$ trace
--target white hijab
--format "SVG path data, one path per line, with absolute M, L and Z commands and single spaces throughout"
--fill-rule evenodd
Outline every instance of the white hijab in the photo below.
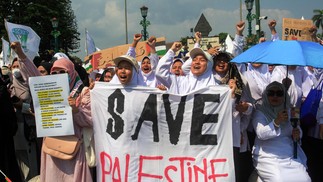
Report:
M 140 79 L 143 80 L 146 84 L 149 87 L 156 88 L 156 87 L 158 84 L 156 77 L 156 76 L 155 72 L 158 61 L 158 59 L 159 59 L 157 54 L 151 54 L 149 57 L 147 56 L 144 57 L 140 63 L 144 62 L 142 61 L 145 59 L 149 59 L 150 61 L 151 67 L 151 71 L 148 73 L 144 73 L 141 69 L 141 64 L 140 65 L 140 71 L 139 76 L 143 78 Z
M 135 68 L 133 66 L 132 69 L 132 78 L 130 82 L 123 86 L 147 86 L 145 82 L 144 82 L 142 77 L 140 76 L 139 75 Z M 109 83 L 110 84 L 121 84 L 121 83 L 117 75 L 118 74 L 115 74 L 112 79 Z
M 211 85 L 217 85 L 214 78 L 212 71 L 213 67 L 213 61 L 208 60 L 207 67 L 205 71 L 202 75 L 198 76 L 192 75 L 194 74 L 190 71 L 187 75 L 183 76 L 176 76 L 174 74 L 172 78 L 173 80 L 169 90 L 170 93 L 179 94 L 186 94 L 199 89 L 204 88 Z

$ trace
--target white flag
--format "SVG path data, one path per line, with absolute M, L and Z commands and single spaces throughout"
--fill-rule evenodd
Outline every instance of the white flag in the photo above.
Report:
M 9 59 L 11 54 L 10 53 L 10 49 L 9 42 L 8 42 L 3 38 L 1 38 L 2 42 L 2 53 L 3 65 L 8 65 L 10 63 Z
M 25 53 L 31 61 L 32 60 L 33 60 L 36 55 L 38 55 L 39 48 L 40 42 L 40 38 L 33 29 L 27 26 L 18 24 L 11 23 L 5 20 L 5 24 L 8 34 L 9 40 L 10 42 L 19 41 Z
M 231 39 L 229 34 L 228 34 L 225 41 L 226 48 L 226 52 L 228 52 L 232 54 L 233 52 L 233 43 L 232 39 Z
M 87 50 L 85 50 L 87 55 L 92 54 L 92 53 L 97 51 L 101 49 L 97 48 L 96 48 L 93 38 L 91 37 L 87 30 L 85 30 L 86 36 L 85 49 Z

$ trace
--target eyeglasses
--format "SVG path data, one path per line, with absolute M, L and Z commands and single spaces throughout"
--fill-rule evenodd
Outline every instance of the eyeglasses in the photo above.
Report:
M 40 70 L 40 73 L 44 74 L 48 72 L 45 70 Z
M 60 74 L 69 73 L 65 70 L 62 70 L 58 71 L 53 71 L 52 70 L 51 75 L 56 74 Z
M 271 97 L 275 96 L 280 97 L 284 96 L 284 91 L 280 90 L 276 91 L 270 90 L 267 91 L 267 96 Z

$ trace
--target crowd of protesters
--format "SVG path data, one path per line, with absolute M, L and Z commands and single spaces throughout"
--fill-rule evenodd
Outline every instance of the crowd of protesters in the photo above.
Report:
M 43 182 L 58 181 L 74 182 L 84 181 L 88 182 L 96 181 L 95 168 L 90 168 L 86 161 L 84 145 L 80 147 L 76 156 L 71 160 L 62 160 L 49 155 L 42 150 L 43 138 L 37 138 L 34 111 L 28 80 L 29 77 L 67 73 L 69 78 L 69 89 L 70 93 L 68 100 L 72 110 L 75 136 L 81 139 L 83 135 L 83 128 L 92 128 L 90 91 L 95 87 L 95 82 L 103 81 L 124 86 L 144 86 L 151 87 L 173 94 L 186 94 L 211 85 L 226 85 L 231 89 L 232 111 L 233 155 L 236 181 L 243 182 L 250 180 L 269 181 L 323 181 L 323 174 L 319 172 L 323 165 L 323 97 L 318 108 L 317 123 L 311 127 L 303 128 L 299 125 L 293 128 L 289 121 L 292 108 L 300 108 L 310 89 L 322 83 L 323 77 L 323 70 L 311 67 L 289 66 L 258 64 L 237 64 L 230 62 L 233 58 L 243 52 L 244 42 L 243 32 L 245 27 L 245 22 L 238 22 L 236 26 L 236 34 L 233 42 L 234 48 L 232 54 L 224 51 L 217 47 L 212 47 L 206 51 L 200 49 L 201 33 L 196 31 L 194 48 L 184 55 L 175 55 L 182 47 L 181 42 L 174 42 L 165 55 L 159 58 L 155 50 L 156 38 L 152 36 L 147 42 L 151 54 L 140 60 L 136 60 L 136 46 L 142 38 L 142 34 L 135 34 L 131 45 L 126 55 L 119 56 L 113 60 L 115 65 L 101 70 L 94 70 L 89 76 L 83 67 L 73 62 L 73 59 L 62 53 L 55 54 L 51 61 L 31 62 L 24 53 L 19 42 L 12 42 L 11 47 L 18 55 L 9 66 L 3 66 L 1 70 L 0 89 L 0 112 L 4 117 L 0 133 L 3 146 L 0 155 L 0 169 L 13 181 L 35 181 L 39 180 Z M 272 20 L 267 23 L 272 34 L 272 41 L 279 39 L 275 29 L 276 21 Z M 310 31 L 314 41 L 323 46 L 322 41 L 316 38 L 317 28 L 313 26 Z M 293 143 L 297 141 L 297 159 L 293 158 Z M 260 38 L 259 43 L 267 40 Z M 285 77 L 288 69 L 288 78 Z

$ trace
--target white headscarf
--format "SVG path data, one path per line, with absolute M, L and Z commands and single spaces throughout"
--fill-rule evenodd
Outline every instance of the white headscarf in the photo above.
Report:
M 256 109 L 259 110 L 266 116 L 267 120 L 267 121 L 271 121 L 277 117 L 278 113 L 284 109 L 288 109 L 290 105 L 290 99 L 288 93 L 285 97 L 286 91 L 283 85 L 283 84 L 280 83 L 276 81 L 274 81 L 267 86 L 262 95 L 262 102 L 257 104 L 256 105 Z M 287 99 L 280 105 L 278 106 L 272 106 L 269 101 L 267 94 L 267 91 L 274 87 L 278 87 L 280 90 L 284 91 L 284 95 L 283 97 Z M 285 102 L 288 103 L 285 106 Z
M 153 57 L 152 56 L 156 56 L 154 55 L 151 56 L 151 57 L 146 56 L 142 59 L 141 63 L 142 63 L 144 59 L 149 59 L 151 64 L 151 71 L 148 73 L 144 73 L 141 69 L 141 64 L 140 67 L 140 71 L 139 76 L 143 78 L 140 79 L 143 80 L 146 84 L 146 86 L 156 88 L 157 84 L 157 82 L 155 74 L 156 63 L 155 62 L 159 61 L 157 60 L 153 60 L 157 58 Z M 158 55 L 157 57 L 158 60 Z
M 145 82 L 144 82 L 142 78 L 138 73 L 134 67 L 132 67 L 132 78 L 130 82 L 125 85 L 126 86 L 147 86 Z M 111 81 L 110 80 L 109 84 L 121 84 L 121 83 L 117 75 L 117 72 L 113 77 Z
M 208 60 L 207 67 L 205 71 L 202 75 L 198 76 L 192 75 L 194 74 L 190 71 L 188 75 L 182 76 L 178 76 L 172 75 L 173 77 L 173 82 L 170 87 L 169 91 L 170 93 L 181 94 L 186 94 L 199 89 L 204 88 L 211 85 L 217 85 L 214 78 L 212 71 L 213 67 L 213 62 L 212 60 Z

